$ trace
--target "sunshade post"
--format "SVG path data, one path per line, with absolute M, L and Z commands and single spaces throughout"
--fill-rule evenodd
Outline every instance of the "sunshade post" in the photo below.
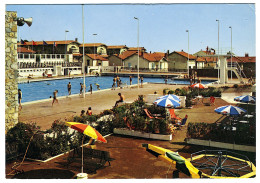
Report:
M 65 124 L 71 128 L 80 132 L 83 133 L 82 144 L 82 164 L 81 171 L 82 173 L 80 174 L 84 174 L 83 171 L 83 162 L 84 164 L 83 157 L 83 148 L 84 136 L 87 135 L 92 138 L 103 142 L 105 143 L 107 142 L 105 138 L 97 131 L 89 125 L 77 122 L 66 122 Z
M 85 135 L 83 133 L 82 142 L 82 162 L 81 173 L 83 173 L 83 169 L 84 159 L 83 153 L 84 149 L 83 147 L 84 139 Z

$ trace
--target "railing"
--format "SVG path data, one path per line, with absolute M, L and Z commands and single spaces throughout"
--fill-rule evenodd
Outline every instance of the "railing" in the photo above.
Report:
M 237 62 L 232 62 L 232 65 L 231 62 L 229 62 L 228 64 L 227 62 L 227 67 L 233 69 L 235 69 L 240 77 L 243 78 L 247 78 L 244 72 L 243 71 L 243 70 Z

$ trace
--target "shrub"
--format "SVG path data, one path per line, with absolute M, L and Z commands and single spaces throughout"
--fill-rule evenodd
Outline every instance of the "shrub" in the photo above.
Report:
M 234 84 L 233 87 L 234 88 L 238 88 L 238 84 Z
M 168 93 L 169 94 L 174 94 L 174 91 L 173 90 L 169 90 Z

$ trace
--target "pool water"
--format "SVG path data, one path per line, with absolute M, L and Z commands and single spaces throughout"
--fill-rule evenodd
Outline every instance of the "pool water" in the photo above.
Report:
M 21 89 L 23 95 L 22 96 L 22 103 L 27 102 L 35 101 L 49 98 L 53 96 L 53 92 L 58 89 L 58 97 L 61 96 L 68 96 L 67 85 L 70 81 L 72 86 L 71 89 L 71 94 L 79 94 L 80 92 L 80 83 L 83 83 L 83 79 L 82 77 L 80 78 L 68 79 L 64 79 L 45 81 L 34 82 L 26 83 L 22 83 L 18 84 L 18 88 Z M 92 84 L 93 91 L 97 91 L 97 86 L 94 84 L 98 83 L 100 85 L 100 89 L 107 89 L 112 87 L 113 81 L 113 77 L 111 76 L 102 76 L 100 77 L 87 77 L 85 78 L 86 88 L 86 92 L 88 92 L 90 88 L 90 84 Z M 181 79 L 175 79 L 173 80 L 169 79 L 167 84 L 190 84 L 189 80 Z M 163 83 L 165 82 L 163 78 L 144 78 L 144 82 L 159 83 Z M 129 77 L 120 77 L 122 83 L 130 84 Z M 203 80 L 202 82 L 203 84 L 207 84 L 215 81 L 213 80 Z M 132 84 L 137 84 L 137 79 L 136 77 L 132 79 Z

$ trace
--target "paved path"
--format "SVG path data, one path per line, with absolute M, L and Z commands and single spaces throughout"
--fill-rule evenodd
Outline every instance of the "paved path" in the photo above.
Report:
M 50 128 L 50 127 L 54 120 L 59 119 L 63 119 L 68 118 L 65 120 L 70 120 L 70 117 L 74 115 L 79 115 L 81 110 L 87 111 L 87 107 L 91 106 L 94 114 L 98 114 L 106 109 L 111 109 L 115 102 L 115 101 L 119 99 L 118 94 L 120 91 L 125 97 L 127 102 L 132 102 L 137 99 L 139 95 L 153 94 L 156 90 L 158 94 L 162 95 L 163 89 L 166 88 L 175 89 L 182 86 L 159 84 L 144 84 L 143 88 L 136 89 L 138 87 L 112 90 L 109 89 L 104 91 L 93 92 L 92 95 L 87 93 L 85 98 L 81 97 L 83 96 L 76 95 L 69 97 L 63 97 L 59 98 L 59 104 L 55 103 L 52 107 L 52 99 L 46 101 L 23 105 L 22 109 L 19 113 L 19 121 L 24 122 L 36 122 L 40 126 L 42 130 Z
M 95 92 L 92 94 L 87 93 L 85 98 L 81 97 L 83 96 L 76 95 L 69 97 L 60 97 L 58 105 L 56 102 L 52 107 L 52 99 L 48 99 L 41 102 L 33 102 L 30 104 L 23 105 L 22 109 L 19 113 L 19 122 L 36 122 L 37 125 L 41 126 L 42 130 L 50 128 L 54 120 L 60 119 L 66 121 L 70 121 L 72 116 L 79 115 L 81 110 L 87 111 L 87 107 L 91 106 L 94 114 L 98 114 L 106 109 L 111 109 L 112 107 L 119 98 L 117 94 L 120 92 L 125 96 L 127 102 L 132 102 L 138 98 L 138 95 L 143 95 L 152 94 L 156 91 L 159 95 L 163 95 L 163 89 L 168 88 L 174 90 L 188 85 L 176 85 L 154 84 L 146 84 L 141 88 L 137 89 L 137 87 L 120 89 L 112 90 L 108 89 Z M 217 84 L 214 86 L 222 86 Z

